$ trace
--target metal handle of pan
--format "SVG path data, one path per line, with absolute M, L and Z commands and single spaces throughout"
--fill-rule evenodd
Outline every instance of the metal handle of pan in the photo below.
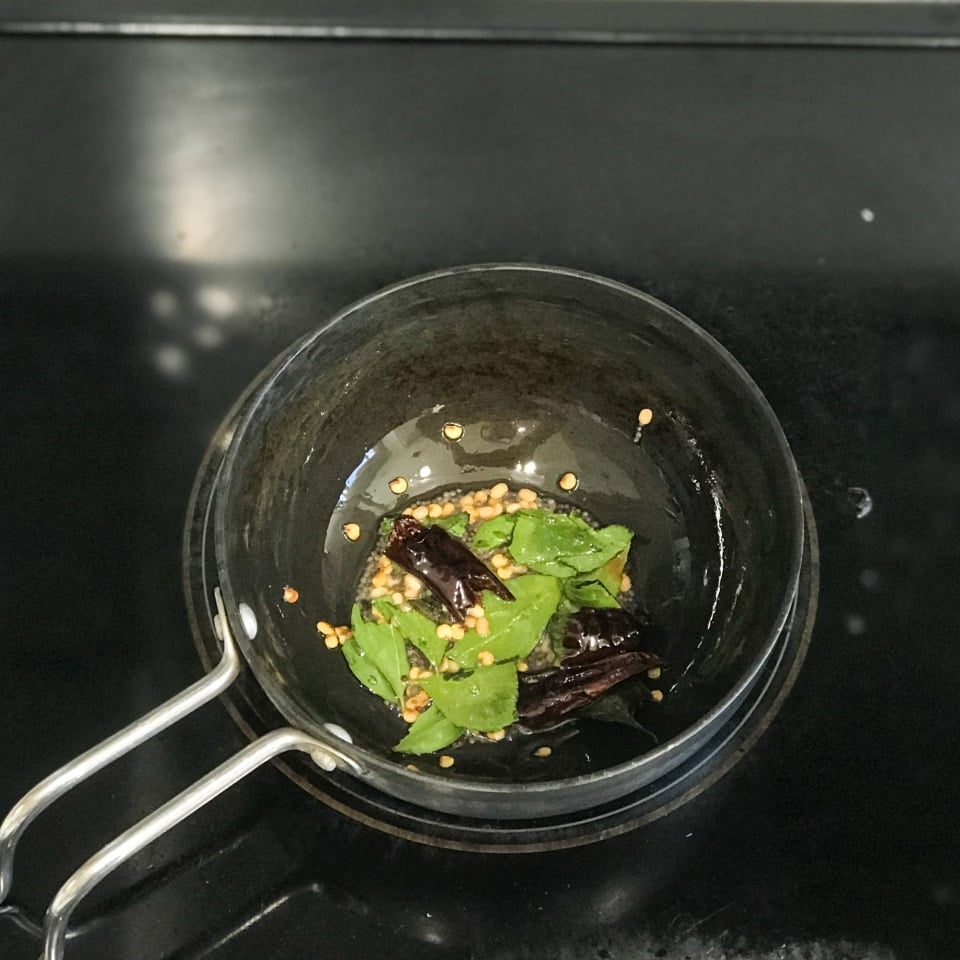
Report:
M 362 770 L 356 762 L 339 751 L 294 729 L 281 729 L 259 739 L 106 846 L 82 866 L 59 891 L 47 913 L 45 958 L 61 957 L 67 921 L 77 903 L 98 881 L 138 851 L 260 765 L 280 753 L 296 749 L 309 753 L 318 764 L 328 770 L 341 765 L 360 775 Z M 7 898 L 12 882 L 14 855 L 18 841 L 29 824 L 63 794 L 219 695 L 229 687 L 240 671 L 240 657 L 230 630 L 219 588 L 214 593 L 222 629 L 223 654 L 217 666 L 203 678 L 45 778 L 18 801 L 0 825 L 0 904 Z
M 329 769 L 341 763 L 357 772 L 361 770 L 354 761 L 337 750 L 293 728 L 283 728 L 272 732 L 255 741 L 106 845 L 78 869 L 57 892 L 46 914 L 45 925 L 44 960 L 61 960 L 69 918 L 78 904 L 94 886 L 131 857 L 250 773 L 280 753 L 296 750 L 309 754 L 320 766 Z
M 217 666 L 201 679 L 150 712 L 58 769 L 34 787 L 18 801 L 0 825 L 0 904 L 5 900 L 11 886 L 15 850 L 20 837 L 31 822 L 58 798 L 105 767 L 196 710 L 227 689 L 239 673 L 240 657 L 229 629 L 223 629 L 223 654 Z M 216 597 L 221 623 L 227 624 L 218 588 Z

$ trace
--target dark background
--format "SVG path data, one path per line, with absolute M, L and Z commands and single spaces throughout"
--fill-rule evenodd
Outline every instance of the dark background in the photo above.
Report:
M 289 341 L 353 299 L 395 279 L 450 264 L 515 259 L 589 269 L 638 286 L 690 314 L 735 353 L 767 394 L 789 437 L 818 515 L 823 567 L 820 616 L 804 671 L 777 722 L 733 773 L 688 806 L 636 833 L 579 851 L 511 858 L 434 851 L 387 838 L 332 813 L 268 767 L 123 868 L 79 910 L 67 958 L 400 957 L 954 957 L 960 937 L 958 548 L 960 388 L 960 59 L 948 50 L 904 49 L 13 37 L 0 38 L 0 582 L 0 811 L 47 772 L 200 676 L 180 589 L 180 535 L 192 478 L 215 427 L 250 377 Z M 62 800 L 33 825 L 20 847 L 13 896 L 23 913 L 0 918 L 0 958 L 35 958 L 39 946 L 24 929 L 86 855 L 244 743 L 220 705 L 213 703 Z

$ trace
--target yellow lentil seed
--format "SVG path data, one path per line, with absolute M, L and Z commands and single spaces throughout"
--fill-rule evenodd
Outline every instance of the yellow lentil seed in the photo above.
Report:
M 472 494 L 466 494 L 460 498 L 459 505 L 465 511 L 473 508 L 474 504 L 474 498 Z
M 504 482 L 500 482 L 493 485 L 490 490 L 490 494 L 491 498 L 499 500 L 503 499 L 509 491 L 508 485 Z
M 522 508 L 522 504 L 519 502 L 512 502 L 505 507 L 506 513 L 511 515 L 516 513 Z
M 477 661 L 482 666 L 490 666 L 494 664 L 495 660 L 495 656 L 490 650 L 480 650 L 477 655 Z
M 557 482 L 559 487 L 566 492 L 571 492 L 577 488 L 579 484 L 579 479 L 575 473 L 571 472 L 567 472 L 560 476 Z
M 414 507 L 407 507 L 402 510 L 402 515 L 412 516 L 414 512 Z
M 428 516 L 433 519 L 439 519 L 442 515 L 442 506 L 438 503 L 431 503 L 428 507 Z
M 416 773 L 420 772 L 419 768 L 414 764 L 406 764 L 405 768 L 409 771 Z
M 449 658 L 444 657 L 440 664 L 440 672 L 445 673 L 454 673 L 459 671 L 459 664 Z
M 388 571 L 392 570 L 392 561 L 388 557 L 384 555 L 380 555 L 378 559 L 378 566 L 381 570 Z
M 647 426 L 652 422 L 653 416 L 653 411 L 649 408 L 642 408 L 638 415 L 638 421 L 641 426 Z
M 420 672 L 419 679 L 423 680 L 431 678 L 434 675 L 432 671 L 428 669 L 425 669 Z
M 299 593 L 295 588 L 288 586 L 284 586 L 282 596 L 285 603 L 292 604 L 297 602 L 299 598 Z
M 632 585 L 631 579 L 628 574 L 623 574 L 621 578 L 620 585 L 620 592 L 627 592 L 631 589 Z
M 448 501 L 443 504 L 441 514 L 443 517 L 447 517 L 452 516 L 456 511 L 456 506 L 452 501 Z
M 528 671 L 529 667 L 526 661 L 522 660 L 517 660 L 517 672 L 524 673 Z
M 452 638 L 452 625 L 445 623 L 436 625 L 436 634 L 439 638 L 448 640 Z
M 486 504 L 489 498 L 489 491 L 485 489 L 482 489 L 474 492 L 474 505 L 479 508 L 482 505 Z
M 488 619 L 484 617 L 477 618 L 475 630 L 480 637 L 485 637 L 489 635 L 490 631 L 490 625 Z
M 334 626 L 325 621 L 320 621 L 315 625 L 318 632 L 326 636 L 334 635 L 336 631 Z
M 504 511 L 504 505 L 498 501 L 493 503 L 494 517 L 500 516 Z
M 420 505 L 413 510 L 413 516 L 416 520 L 421 521 L 427 518 L 429 514 L 429 508 L 425 505 Z
M 402 592 L 397 591 L 391 594 L 391 600 L 396 606 L 400 606 L 403 602 L 405 598 Z
M 381 612 L 377 609 L 373 609 L 371 612 L 374 621 L 380 624 L 386 623 L 386 619 Z
M 438 764 L 441 768 L 448 769 L 454 766 L 455 761 L 453 757 L 448 755 L 441 755 L 438 759 Z
M 325 635 L 324 638 L 324 643 L 327 649 L 336 649 L 341 645 L 336 635 Z
M 380 571 L 371 578 L 371 587 L 382 587 L 388 584 L 389 577 L 385 571 Z
M 407 479 L 401 476 L 397 476 L 389 481 L 388 485 L 391 492 L 397 495 L 400 495 L 406 492 L 408 488 L 408 483 Z
M 459 441 L 462 437 L 464 433 L 464 429 L 461 424 L 454 422 L 448 422 L 443 425 L 442 431 L 445 438 L 452 441 Z
M 415 723 L 419 716 L 419 712 L 414 709 L 410 709 L 405 707 L 402 712 L 403 720 L 409 724 Z
M 371 599 L 376 599 L 388 595 L 390 592 L 389 588 L 385 586 L 378 587 L 371 588 L 369 595 Z
M 415 665 L 410 668 L 408 675 L 408 680 L 414 680 L 420 677 L 422 670 L 417 666 Z
M 360 538 L 361 531 L 360 526 L 356 523 L 345 523 L 342 528 L 342 532 L 345 538 L 350 541 L 355 542 Z
M 498 568 L 496 572 L 501 580 L 509 580 L 513 576 L 514 570 L 510 565 Z
M 464 639 L 465 634 L 465 630 L 462 624 L 454 624 L 451 628 L 451 638 L 456 641 Z
M 486 737 L 490 740 L 496 742 L 503 740 L 506 736 L 506 732 L 502 727 L 501 729 L 486 732 Z
M 415 590 L 419 591 L 422 586 L 421 582 L 415 575 L 407 573 L 403 578 L 403 582 L 406 589 Z
M 528 568 L 526 565 L 522 565 L 514 564 L 512 568 L 513 575 L 519 575 L 528 573 Z
M 534 752 L 534 756 L 540 758 L 548 758 L 552 753 L 552 749 L 548 746 L 542 746 L 544 747 L 537 748 Z
M 653 689 L 655 690 L 651 690 L 651 695 L 652 699 L 656 702 L 660 702 L 664 699 L 664 695 L 662 691 L 658 689 Z
M 476 512 L 481 520 L 488 520 L 494 518 L 496 515 L 496 510 L 494 506 L 489 504 L 480 507 Z
M 505 555 L 501 553 L 496 553 L 491 558 L 491 562 L 494 567 L 497 568 L 508 566 L 511 564 L 510 559 Z
M 484 608 L 480 604 L 472 606 L 468 609 L 467 613 L 476 618 L 484 617 L 485 613 Z
M 476 624 L 476 618 L 468 614 L 464 619 L 464 623 L 463 624 L 466 629 L 471 629 L 475 628 Z
M 649 679 L 655 680 L 660 678 L 661 674 L 661 667 L 656 666 L 647 670 L 646 674 Z
M 406 709 L 421 710 L 429 701 L 430 697 L 425 691 L 421 691 L 413 696 L 409 697 L 405 703 Z
M 346 639 L 350 639 L 352 636 L 352 632 L 349 626 L 337 626 L 335 629 L 335 635 L 342 641 Z

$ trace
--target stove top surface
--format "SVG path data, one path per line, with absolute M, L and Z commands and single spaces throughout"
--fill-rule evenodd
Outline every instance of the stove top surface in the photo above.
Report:
M 77 911 L 67 958 L 369 957 L 383 952 L 441 958 L 950 957 L 960 941 L 960 835 L 951 822 L 960 800 L 958 526 L 960 491 L 960 265 L 960 61 L 936 50 L 649 48 L 0 38 L 0 109 L 6 133 L 0 169 L 0 382 L 5 460 L 0 485 L 0 694 L 5 720 L 0 756 L 0 811 L 50 771 L 200 676 L 181 585 L 180 542 L 192 481 L 216 427 L 250 378 L 287 343 L 351 300 L 398 278 L 453 263 L 520 259 L 582 267 L 636 285 L 682 310 L 720 339 L 755 377 L 781 420 L 809 490 L 820 539 L 820 607 L 802 670 L 772 723 L 730 772 L 665 816 L 593 846 L 513 856 L 433 848 L 380 832 L 334 810 L 267 766 L 120 869 Z M 33 927 L 61 882 L 96 848 L 247 743 L 223 705 L 215 701 L 66 796 L 30 827 L 19 847 L 12 896 L 0 915 L 0 957 L 21 960 L 40 952 Z

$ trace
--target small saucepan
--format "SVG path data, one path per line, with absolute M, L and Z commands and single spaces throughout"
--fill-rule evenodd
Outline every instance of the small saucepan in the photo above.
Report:
M 796 467 L 777 420 L 751 378 L 717 342 L 677 311 L 625 285 L 570 270 L 522 265 L 488 265 L 442 271 L 394 285 L 355 304 L 293 344 L 272 364 L 245 405 L 216 479 L 210 527 L 216 560 L 222 661 L 205 679 L 56 773 L 24 797 L 0 827 L 0 900 L 9 889 L 14 845 L 28 822 L 64 791 L 224 690 L 239 672 L 240 656 L 290 726 L 262 737 L 95 855 L 61 889 L 48 912 L 46 956 L 60 957 L 67 920 L 80 898 L 118 864 L 259 765 L 284 750 L 303 750 L 333 777 L 357 777 L 396 798 L 449 814 L 491 820 L 536 818 L 582 810 L 616 799 L 654 780 L 689 758 L 741 704 L 778 643 L 796 594 L 803 546 L 802 494 Z M 465 743 L 450 770 L 394 752 L 405 722 L 357 683 L 339 652 L 326 650 L 315 623 L 345 623 L 384 516 L 439 493 L 502 482 L 543 491 L 607 524 L 623 524 L 635 532 L 628 570 L 637 596 L 662 633 L 664 699 L 647 706 L 641 727 L 572 719 L 560 731 Z M 556 480 L 568 472 L 578 477 L 575 491 L 563 492 Z M 389 480 L 408 478 L 403 497 L 391 491 Z M 455 443 L 442 429 L 448 422 L 464 428 Z M 300 593 L 296 604 L 282 601 L 287 584 Z M 534 748 L 552 742 L 549 763 Z

